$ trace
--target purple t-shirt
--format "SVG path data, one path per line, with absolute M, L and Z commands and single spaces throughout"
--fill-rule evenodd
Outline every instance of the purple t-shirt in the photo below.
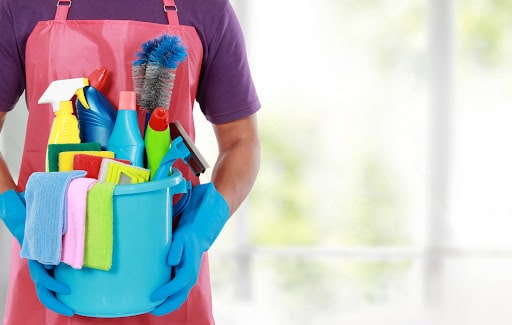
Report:
M 243 36 L 238 20 L 228 0 L 175 0 L 181 25 L 194 26 L 202 42 L 204 54 L 197 96 L 197 101 L 208 120 L 214 123 L 223 123 L 247 116 L 257 111 L 260 105 L 250 73 Z M 26 43 L 28 36 L 38 21 L 52 20 L 55 14 L 56 0 L 0 0 L 0 111 L 7 111 L 13 108 L 25 88 L 24 68 Z M 161 0 L 119 0 L 115 1 L 93 0 L 73 0 L 68 16 L 68 20 L 134 20 L 167 24 L 167 20 Z

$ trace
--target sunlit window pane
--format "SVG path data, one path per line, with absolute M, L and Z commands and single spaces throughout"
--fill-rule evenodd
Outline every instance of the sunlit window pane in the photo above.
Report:
M 405 245 L 416 242 L 420 231 L 417 227 L 425 213 L 425 175 L 427 123 L 426 87 L 427 41 L 425 1 L 349 1 L 323 0 L 314 2 L 282 0 L 250 2 L 252 29 L 248 39 L 255 78 L 264 107 L 260 116 L 263 147 L 263 161 L 261 173 L 250 201 L 251 237 L 254 243 L 268 245 Z

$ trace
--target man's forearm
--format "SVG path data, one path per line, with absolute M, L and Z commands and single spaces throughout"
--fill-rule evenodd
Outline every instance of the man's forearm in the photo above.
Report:
M 8 190 L 17 188 L 16 187 L 16 185 L 7 166 L 7 164 L 2 154 L 0 152 L 0 193 L 2 193 Z
M 16 186 L 10 172 L 6 162 L 2 154 L 0 152 L 0 193 L 2 193 L 10 189 L 12 189 L 16 188 Z M 0 133 L 2 129 L 6 118 L 6 112 L 0 112 Z
M 216 126 L 214 128 L 219 144 L 219 156 L 212 173 L 212 181 L 217 189 L 227 201 L 232 215 L 245 199 L 249 193 L 253 185 L 259 170 L 260 162 L 260 146 L 257 131 L 256 116 L 252 116 L 228 125 Z

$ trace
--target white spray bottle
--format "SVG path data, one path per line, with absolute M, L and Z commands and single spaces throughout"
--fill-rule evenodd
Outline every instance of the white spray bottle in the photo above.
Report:
M 70 101 L 77 91 L 88 85 L 89 83 L 87 78 L 76 78 L 72 79 L 66 79 L 53 81 L 44 92 L 38 101 L 38 104 L 51 104 L 55 116 L 53 120 L 48 142 L 48 144 L 67 143 L 80 143 L 78 124 L 76 117 L 73 113 L 72 105 Z M 46 159 L 46 169 L 48 172 L 48 156 Z

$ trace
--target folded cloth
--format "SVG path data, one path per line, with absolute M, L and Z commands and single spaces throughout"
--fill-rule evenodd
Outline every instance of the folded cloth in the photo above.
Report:
M 83 177 L 72 180 L 68 187 L 67 196 L 67 222 L 68 224 L 67 231 L 63 238 L 62 245 L 62 257 L 61 261 L 76 269 L 81 269 L 83 264 L 84 256 L 85 229 L 86 215 L 86 208 L 87 192 L 97 181 L 96 179 Z
M 83 266 L 108 271 L 112 265 L 113 243 L 113 195 L 115 184 L 96 182 L 89 191 L 87 196 L 86 213 L 86 223 L 85 242 Z
M 59 264 L 61 259 L 62 243 L 62 236 L 65 229 L 66 199 L 66 193 L 70 182 L 74 179 L 85 176 L 85 172 L 81 171 L 72 171 L 68 172 L 52 172 L 48 173 L 40 172 L 36 172 L 31 175 L 28 180 L 25 191 L 26 207 L 26 217 L 25 230 L 21 253 L 21 257 L 38 261 L 42 264 L 53 265 Z
M 89 143 L 66 144 L 48 144 L 48 172 L 54 172 L 59 171 L 59 155 L 61 152 L 72 151 L 101 151 L 101 144 L 94 142 L 87 142 Z
M 101 157 L 110 158 L 114 158 L 115 154 L 111 151 L 66 151 L 64 152 L 60 152 L 58 156 L 58 167 L 59 171 L 65 171 L 76 170 L 76 168 L 73 168 L 74 157 L 79 154 L 86 154 Z

